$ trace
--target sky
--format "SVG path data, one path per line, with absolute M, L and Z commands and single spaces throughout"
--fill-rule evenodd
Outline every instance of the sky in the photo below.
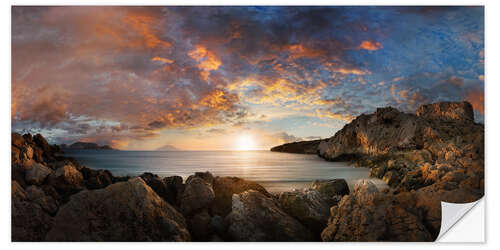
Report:
M 13 131 L 41 133 L 52 143 L 94 142 L 125 150 L 151 150 L 173 147 L 185 150 L 267 149 L 281 143 L 330 137 L 359 114 L 374 112 L 377 107 L 391 106 L 405 112 L 414 112 L 420 105 L 441 101 L 468 101 L 473 105 L 476 122 L 484 122 L 484 7 L 347 7 L 119 7 L 90 6 L 70 7 L 18 7 L 12 7 L 12 103 L 11 114 Z

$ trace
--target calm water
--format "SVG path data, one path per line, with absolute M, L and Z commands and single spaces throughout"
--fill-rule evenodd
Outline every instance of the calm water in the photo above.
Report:
M 196 172 L 209 171 L 218 176 L 235 176 L 258 182 L 270 191 L 275 192 L 310 186 L 311 182 L 316 179 L 345 178 L 351 186 L 357 179 L 368 178 L 370 169 L 352 167 L 342 162 L 327 162 L 315 155 L 290 154 L 265 151 L 173 151 L 169 152 L 155 151 L 107 151 L 85 150 L 80 151 L 65 152 L 67 156 L 71 156 L 87 167 L 97 169 L 106 169 L 119 176 L 129 175 L 133 176 L 142 174 L 144 172 L 151 172 L 163 177 L 167 176 L 178 175 L 184 178 Z

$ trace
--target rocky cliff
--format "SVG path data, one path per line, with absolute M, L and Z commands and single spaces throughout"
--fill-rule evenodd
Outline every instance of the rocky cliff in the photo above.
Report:
M 391 240 L 422 240 L 435 239 L 439 233 L 441 216 L 440 201 L 459 203 L 475 201 L 484 195 L 484 125 L 475 123 L 473 119 L 472 106 L 466 102 L 455 103 L 443 102 L 421 106 L 415 114 L 405 114 L 393 108 L 379 108 L 375 113 L 359 116 L 328 140 L 321 143 L 318 149 L 320 156 L 330 161 L 349 160 L 359 167 L 371 167 L 371 176 L 383 179 L 391 188 L 388 193 L 376 192 L 372 194 L 365 192 L 358 192 L 344 197 L 337 207 L 332 207 L 328 226 L 322 233 L 323 240 L 343 241 L 347 240 L 368 241 Z M 395 229 L 412 233 L 405 236 Z M 360 224 L 362 220 L 371 221 L 368 225 Z M 394 213 L 392 217 L 384 217 L 384 213 Z M 373 205 L 377 207 L 376 211 L 372 209 Z M 408 222 L 413 227 L 407 227 Z M 380 222 L 380 227 L 375 225 Z

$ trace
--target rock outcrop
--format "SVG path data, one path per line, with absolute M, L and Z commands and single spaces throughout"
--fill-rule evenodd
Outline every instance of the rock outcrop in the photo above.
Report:
M 45 238 L 49 241 L 185 241 L 190 239 L 185 220 L 182 215 L 160 197 L 140 178 L 133 178 L 128 181 L 114 184 L 102 189 L 81 192 L 72 196 L 69 202 L 63 206 L 55 217 L 53 226 Z
M 12 237 L 12 241 L 40 241 L 44 240 L 44 237 L 50 229 L 54 220 L 38 203 L 30 201 L 24 189 L 15 181 L 12 181 L 11 193 L 12 201 L 11 199 Z
M 304 154 L 317 154 L 319 144 L 324 140 L 313 140 L 311 141 L 303 141 L 287 143 L 271 148 L 270 151 L 277 152 L 293 153 Z
M 323 194 L 316 190 L 310 189 L 303 190 L 296 190 L 289 192 L 284 192 L 280 194 L 279 201 L 283 211 L 292 216 L 308 227 L 309 229 L 318 234 L 326 227 L 328 220 L 330 207 L 334 205 L 340 200 L 341 196 L 336 199 L 331 198 Z
M 254 190 L 260 192 L 267 197 L 271 196 L 266 189 L 256 182 L 250 181 L 235 177 L 215 177 L 213 184 L 213 189 L 215 193 L 215 205 L 214 213 L 222 216 L 226 216 L 231 211 L 232 205 L 232 198 L 233 194 L 238 194 L 248 190 Z
M 312 184 L 312 189 L 316 190 L 327 197 L 341 196 L 349 194 L 349 188 L 347 182 L 343 179 L 334 179 L 332 180 L 315 180 Z
M 233 195 L 232 206 L 232 211 L 226 218 L 227 223 L 229 224 L 228 233 L 233 240 L 238 241 L 311 241 L 315 240 L 314 234 L 296 220 L 281 209 L 276 201 L 255 190 L 249 190 L 242 193 Z
M 344 197 L 337 206 L 333 206 L 330 210 L 331 214 L 328 227 L 324 229 L 321 235 L 323 241 L 432 241 L 432 236 L 424 224 L 422 212 L 415 208 L 415 201 L 409 193 L 405 193 L 398 195 L 391 195 L 377 191 L 372 184 L 366 182 L 361 185 L 351 194 Z
M 214 190 L 212 189 L 212 185 L 208 183 L 204 180 L 198 177 L 194 177 L 190 182 L 186 184 L 185 188 L 180 198 L 181 210 L 183 214 L 188 215 L 192 214 L 200 209 L 210 207 L 213 202 L 214 202 L 215 198 Z

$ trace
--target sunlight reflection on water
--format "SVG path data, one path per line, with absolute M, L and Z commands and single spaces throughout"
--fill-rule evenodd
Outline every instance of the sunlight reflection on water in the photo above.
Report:
M 148 171 L 163 177 L 175 175 L 181 175 L 184 179 L 195 172 L 209 171 L 218 176 L 235 176 L 258 182 L 272 192 L 276 192 L 298 188 L 309 187 L 312 181 L 316 179 L 326 179 L 345 178 L 351 186 L 358 179 L 369 177 L 369 168 L 354 168 L 343 162 L 327 162 L 315 155 L 290 154 L 265 151 L 133 151 L 105 151 L 85 150 L 68 152 L 65 154 L 74 157 L 79 160 L 82 164 L 95 169 L 107 169 L 115 175 L 127 175 L 136 176 Z

